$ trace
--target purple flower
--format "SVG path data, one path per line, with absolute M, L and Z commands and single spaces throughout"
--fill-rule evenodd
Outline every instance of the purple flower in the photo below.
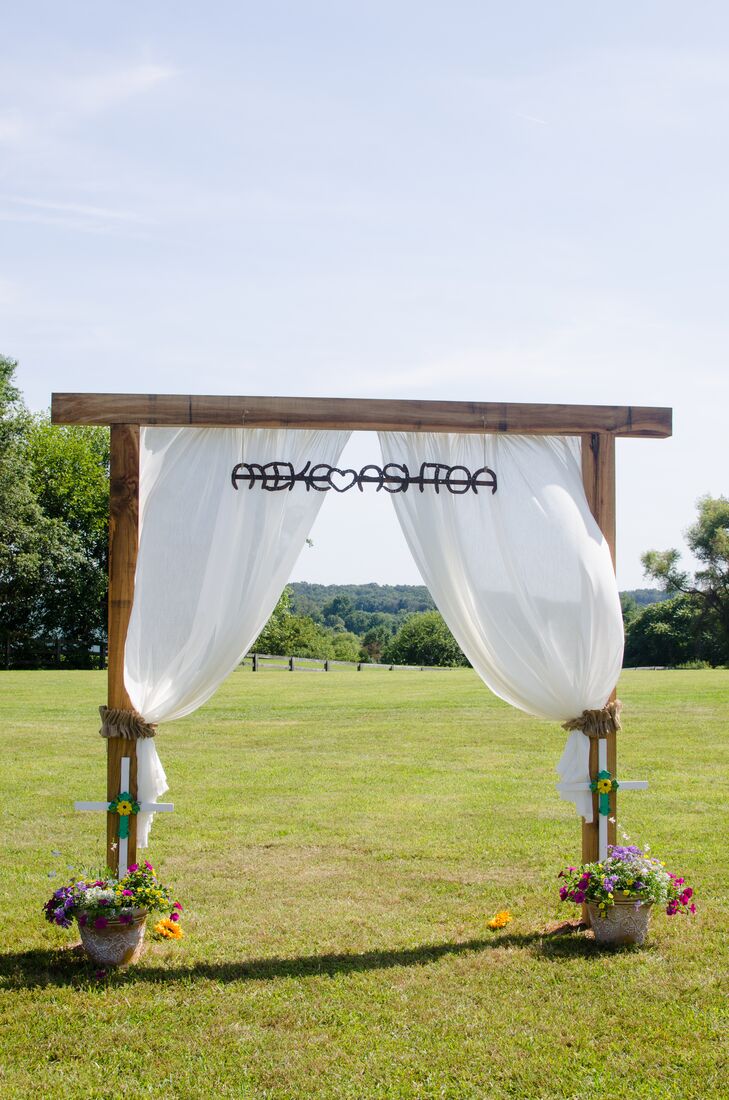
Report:
M 81 913 L 78 918 L 78 923 L 80 927 L 85 927 L 88 922 L 88 917 L 86 913 Z
M 568 894 L 568 890 L 566 886 L 562 886 L 559 891 L 560 898 L 563 902 L 567 898 Z
M 119 918 L 119 923 L 126 925 L 132 923 L 133 919 L 133 915 L 126 913 L 122 913 Z
M 584 903 L 586 895 L 584 890 L 579 889 L 574 891 L 573 891 L 571 896 L 573 901 L 579 904 Z
M 643 855 L 642 851 L 639 847 L 632 845 L 626 846 L 608 846 L 608 857 L 618 859 L 624 861 L 631 861 Z
M 94 920 L 94 928 L 100 930 L 106 928 L 108 924 L 108 920 L 104 917 L 100 916 Z

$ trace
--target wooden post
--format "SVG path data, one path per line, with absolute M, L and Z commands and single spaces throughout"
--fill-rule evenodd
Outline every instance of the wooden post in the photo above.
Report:
M 582 469 L 585 492 L 593 515 L 609 546 L 614 568 L 616 561 L 615 453 L 615 436 L 608 433 L 590 433 L 582 436 Z M 596 792 L 593 796 L 593 821 L 589 824 L 582 822 L 582 862 L 591 862 L 598 859 L 598 796 Z M 607 738 L 607 749 L 608 769 L 614 777 L 617 773 L 617 749 L 616 736 L 613 732 Z M 598 771 L 598 740 L 592 739 L 590 746 L 590 780 L 596 779 Z M 616 844 L 616 821 L 608 821 L 608 844 Z M 610 794 L 610 817 L 616 819 L 616 792 Z M 615 700 L 616 694 L 614 689 L 610 697 Z
M 294 657 L 292 656 L 290 657 L 289 658 L 289 671 L 294 672 L 295 668 L 294 661 Z
M 110 473 L 108 628 L 108 707 L 131 710 L 131 702 L 123 685 L 124 651 L 133 598 L 138 536 L 139 460 L 139 427 L 126 425 L 111 425 Z M 110 801 L 120 793 L 121 761 L 124 756 L 130 757 L 130 792 L 134 798 L 137 794 L 137 764 L 135 743 L 121 738 L 107 738 L 107 796 Z M 116 815 L 107 814 L 107 864 L 115 873 L 118 869 L 118 854 L 117 841 L 118 819 Z M 131 815 L 129 821 L 128 863 L 136 861 L 136 817 Z
M 252 671 L 257 673 L 258 669 L 258 655 L 254 653 L 252 656 Z

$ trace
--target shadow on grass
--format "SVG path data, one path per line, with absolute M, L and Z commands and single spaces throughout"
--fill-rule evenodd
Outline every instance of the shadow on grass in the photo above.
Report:
M 393 950 L 375 950 L 358 953 L 334 953 L 306 956 L 260 958 L 236 961 L 199 961 L 184 965 L 167 965 L 167 960 L 154 967 L 143 961 L 126 970 L 115 972 L 115 976 L 159 984 L 167 984 L 178 981 L 211 980 L 221 982 L 258 981 L 338 975 L 401 967 L 424 966 L 445 957 L 485 952 L 497 949 L 526 949 L 536 957 L 551 959 L 587 959 L 600 957 L 605 953 L 591 938 L 579 934 L 548 938 L 541 932 L 507 934 Z M 97 968 L 76 949 L 56 950 L 34 950 L 0 955 L 0 988 L 17 990 L 50 986 L 77 986 L 94 982 Z M 610 954 L 632 953 L 633 948 L 612 948 Z

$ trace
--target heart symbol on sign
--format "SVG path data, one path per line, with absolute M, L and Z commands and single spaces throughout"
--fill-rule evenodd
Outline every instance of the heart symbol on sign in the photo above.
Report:
M 342 470 L 337 468 L 331 468 L 328 475 L 328 479 L 330 486 L 337 492 L 342 493 L 353 487 L 357 483 L 358 475 L 355 470 L 351 469 Z

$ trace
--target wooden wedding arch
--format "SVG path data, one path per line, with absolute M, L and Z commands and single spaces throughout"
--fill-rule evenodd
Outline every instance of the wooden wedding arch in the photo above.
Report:
M 580 436 L 582 441 L 582 471 L 586 495 L 593 514 L 608 543 L 615 566 L 616 501 L 615 494 L 615 437 L 664 438 L 672 434 L 672 409 L 655 407 L 525 404 L 324 398 L 54 393 L 52 397 L 52 422 L 60 424 L 111 426 L 108 624 L 108 707 L 131 710 L 123 679 L 125 639 L 133 601 L 138 535 L 139 429 L 143 426 L 193 426 L 424 432 L 497 433 Z M 107 797 L 111 802 L 120 792 L 122 758 L 130 758 L 130 794 L 137 796 L 136 753 L 129 754 L 129 742 L 121 738 L 107 738 Z M 582 824 L 582 861 L 598 858 L 598 794 L 593 794 L 593 822 Z M 107 864 L 118 870 L 117 814 L 109 812 L 107 816 Z M 607 768 L 613 776 L 617 774 L 617 740 L 615 732 L 607 735 Z M 136 816 L 129 821 L 128 862 L 136 859 Z M 615 843 L 616 791 L 612 791 L 607 842 Z M 598 774 L 598 741 L 590 739 L 590 778 Z

